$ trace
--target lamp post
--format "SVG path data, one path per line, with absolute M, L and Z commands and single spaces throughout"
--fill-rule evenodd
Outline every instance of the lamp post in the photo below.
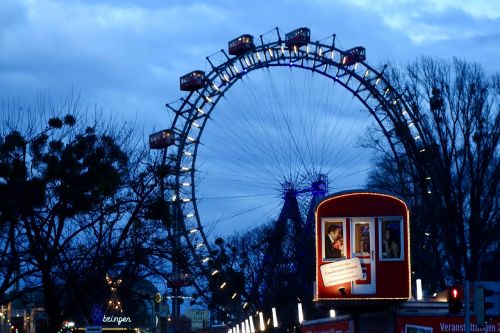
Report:
M 276 312 L 276 308 L 273 307 L 272 310 L 272 316 L 273 320 L 272 321 L 274 330 L 275 329 L 279 327 L 278 322 L 277 314 Z
M 256 332 L 253 319 L 253 316 L 249 316 L 250 330 L 251 333 L 255 333 Z
M 263 316 L 263 312 L 259 312 L 259 330 L 262 332 L 266 331 L 265 330 L 265 325 Z
M 299 324 L 303 324 L 302 323 L 304 320 L 302 305 L 303 304 L 299 302 L 297 305 L 298 307 L 298 320 Z

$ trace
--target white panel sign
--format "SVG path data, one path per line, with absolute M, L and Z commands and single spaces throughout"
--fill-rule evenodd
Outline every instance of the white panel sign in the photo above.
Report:
M 359 258 L 353 258 L 351 259 L 343 260 L 330 263 L 321 266 L 320 268 L 323 281 L 325 286 L 328 287 L 348 282 L 359 280 L 363 278 L 362 273 L 360 262 Z

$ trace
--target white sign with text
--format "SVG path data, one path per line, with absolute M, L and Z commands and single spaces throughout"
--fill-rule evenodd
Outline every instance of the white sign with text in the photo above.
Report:
M 321 274 L 322 278 L 325 286 L 328 287 L 348 282 L 359 280 L 363 278 L 360 261 L 359 258 L 353 258 L 351 259 L 343 260 L 330 263 L 320 266 Z

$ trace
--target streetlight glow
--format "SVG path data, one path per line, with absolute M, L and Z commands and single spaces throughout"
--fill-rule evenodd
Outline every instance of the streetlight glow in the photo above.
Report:
M 303 320 L 304 321 L 302 305 L 301 303 L 298 303 L 298 318 L 299 324 L 302 324 Z
M 417 279 L 416 282 L 416 284 L 417 300 L 421 300 L 423 299 L 422 290 L 422 286 L 421 279 Z
M 255 333 L 256 332 L 253 319 L 253 316 L 249 316 L 250 330 L 251 333 Z
M 273 307 L 272 310 L 273 326 L 274 328 L 278 328 L 278 321 L 276 312 L 276 308 Z
M 265 325 L 263 316 L 263 312 L 259 312 L 259 327 L 260 331 L 265 331 Z

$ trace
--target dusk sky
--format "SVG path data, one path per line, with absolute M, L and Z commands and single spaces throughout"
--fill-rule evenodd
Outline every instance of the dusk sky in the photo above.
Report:
M 238 1 L 136 1 L 126 0 L 106 1 L 2 0 L 0 6 L 0 99 L 17 99 L 28 104 L 39 93 L 48 93 L 56 101 L 66 95 L 71 88 L 81 92 L 82 99 L 90 103 L 97 103 L 104 111 L 120 114 L 125 118 L 134 118 L 147 129 L 168 124 L 164 103 L 182 96 L 178 88 L 178 77 L 193 69 L 205 69 L 205 57 L 227 46 L 227 41 L 243 33 L 249 33 L 257 36 L 277 27 L 286 32 L 302 25 L 311 28 L 312 40 L 319 40 L 335 33 L 339 44 L 345 48 L 363 44 L 367 49 L 367 61 L 374 66 L 387 60 L 403 64 L 421 55 L 434 55 L 447 58 L 457 56 L 482 63 L 486 69 L 497 66 L 500 53 L 500 2 L 496 0 L 400 0 L 382 1 L 360 0 L 332 1 Z
M 147 135 L 154 130 L 170 127 L 171 115 L 164 105 L 185 95 L 178 90 L 179 76 L 195 69 L 210 70 L 204 58 L 226 47 L 228 41 L 244 33 L 258 36 L 278 27 L 282 33 L 304 26 L 311 28 L 311 40 L 321 40 L 336 33 L 338 47 L 345 49 L 359 45 L 366 47 L 368 64 L 377 67 L 388 61 L 401 66 L 423 55 L 437 56 L 446 59 L 457 57 L 480 63 L 487 72 L 499 71 L 498 62 L 500 55 L 500 0 L 398 0 L 378 1 L 374 0 L 248 1 L 201 1 L 63 0 L 1 0 L 0 5 L 0 102 L 15 101 L 22 105 L 32 105 L 39 94 L 49 96 L 57 104 L 73 90 L 79 93 L 84 103 L 95 104 L 106 114 L 116 115 L 119 120 L 135 123 L 138 130 Z

